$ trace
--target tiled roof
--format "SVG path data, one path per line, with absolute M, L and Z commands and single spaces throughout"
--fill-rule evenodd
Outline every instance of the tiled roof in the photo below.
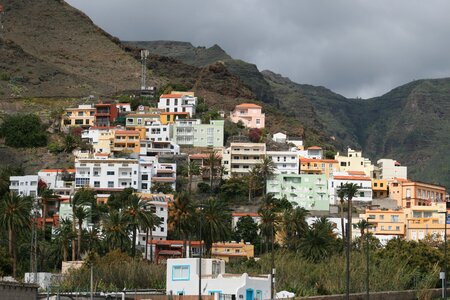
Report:
M 332 163 L 338 163 L 338 161 L 337 160 L 329 159 L 315 159 L 300 157 L 300 162 L 302 163 L 315 162 Z
M 322 150 L 322 148 L 318 146 L 312 146 L 308 148 L 306 149 L 308 150 Z
M 236 108 L 262 108 L 262 107 L 256 104 L 250 103 L 243 103 L 238 105 L 237 104 Z
M 348 171 L 346 172 L 350 175 L 361 175 L 365 176 L 365 172 L 363 171 Z
M 366 181 L 370 181 L 372 180 L 368 177 L 364 176 L 349 176 L 337 175 L 339 176 L 334 176 L 334 179 L 337 180 L 346 180 L 353 181 L 351 180 Z
M 181 98 L 184 96 L 181 94 L 163 94 L 159 97 L 162 98 Z

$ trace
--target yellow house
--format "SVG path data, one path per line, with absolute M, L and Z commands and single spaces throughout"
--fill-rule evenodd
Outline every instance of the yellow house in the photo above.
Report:
M 385 179 L 372 179 L 372 184 L 373 198 L 387 198 L 389 195 L 389 185 L 387 180 Z
M 160 114 L 160 120 L 162 125 L 171 124 L 172 124 L 178 119 L 186 119 L 189 117 L 189 113 L 187 112 L 164 112 Z
M 116 129 L 114 138 L 112 151 L 116 152 L 121 151 L 126 151 L 130 152 L 139 153 L 140 151 L 140 133 L 139 131 L 131 130 L 117 130 Z
M 211 256 L 215 258 L 221 259 L 227 262 L 231 259 L 242 258 L 254 258 L 254 245 L 253 245 L 242 241 L 238 243 L 234 242 L 230 243 L 213 243 L 212 249 Z
M 325 174 L 327 179 L 328 179 L 333 172 L 339 170 L 338 160 L 328 159 L 315 159 L 300 157 L 300 174 Z
M 397 178 L 389 182 L 389 192 L 390 198 L 395 199 L 400 207 L 410 208 L 414 206 L 418 206 L 431 205 L 435 203 L 439 203 L 445 201 L 446 190 L 445 187 L 426 183 L 410 181 L 405 179 Z
M 349 171 L 363 171 L 365 175 L 372 178 L 375 170 L 375 166 L 371 162 L 370 160 L 362 156 L 362 151 L 359 151 L 349 148 L 347 150 L 347 155 L 342 155 L 338 152 L 335 157 L 339 164 L 340 171 L 348 172 Z
M 64 110 L 62 117 L 61 124 L 61 128 L 65 129 L 64 128 L 72 126 L 76 126 L 89 127 L 94 125 L 95 118 L 95 114 L 96 108 L 91 105 L 80 105 L 76 108 L 68 108 Z
M 406 225 L 406 239 L 416 241 L 424 239 L 427 236 L 439 237 L 441 240 L 444 236 L 445 228 L 445 217 L 446 203 L 439 203 L 428 206 L 413 206 L 409 208 L 405 209 Z M 449 233 L 450 226 L 448 226 L 447 233 Z
M 376 235 L 394 235 L 400 237 L 405 237 L 405 216 L 404 211 L 400 210 L 387 210 L 377 209 L 375 210 L 366 210 L 366 213 L 360 215 L 361 218 L 369 221 L 372 225 L 368 231 Z

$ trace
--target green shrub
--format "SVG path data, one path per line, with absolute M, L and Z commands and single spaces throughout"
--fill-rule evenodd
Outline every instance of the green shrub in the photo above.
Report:
M 206 183 L 202 182 L 201 182 L 197 184 L 198 191 L 202 193 L 209 193 L 210 191 L 210 185 Z
M 15 115 L 10 115 L 5 117 L 3 122 L 0 127 L 0 136 L 5 138 L 5 144 L 10 147 L 21 148 L 42 147 L 47 145 L 47 135 L 39 117 L 32 114 L 17 114 Z
M 0 75 L 0 80 L 5 81 L 10 81 L 10 76 L 9 74 L 5 72 L 1 72 Z
M 64 151 L 64 147 L 60 144 L 56 142 L 50 142 L 47 148 L 49 152 L 53 154 L 57 154 L 62 152 Z

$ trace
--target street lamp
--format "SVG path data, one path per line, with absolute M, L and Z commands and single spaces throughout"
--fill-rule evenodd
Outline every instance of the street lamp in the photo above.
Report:
M 444 266 L 443 283 L 443 288 L 442 293 L 443 299 L 447 299 L 447 228 L 448 216 L 447 207 L 446 210 L 443 212 L 437 212 L 440 213 L 445 214 L 444 231 Z

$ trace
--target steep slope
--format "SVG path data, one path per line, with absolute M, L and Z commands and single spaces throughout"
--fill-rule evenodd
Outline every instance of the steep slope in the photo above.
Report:
M 264 79 L 262 75 L 259 71 L 256 65 L 239 60 L 232 59 L 223 49 L 216 45 L 209 48 L 203 47 L 194 47 L 191 43 L 175 41 L 137 41 L 135 42 L 129 41 L 123 43 L 128 46 L 141 48 L 149 50 L 152 54 L 174 58 L 188 65 L 199 67 L 204 67 L 219 62 L 223 62 L 231 74 L 235 75 L 240 78 L 243 83 L 248 86 L 255 95 L 257 99 L 270 104 L 277 105 L 276 100 L 268 84 Z
M 4 28 L 2 34 L 5 43 L 14 45 L 16 52 L 5 49 L 1 51 L 9 51 L 9 60 L 4 60 L 2 55 L 2 72 L 8 72 L 9 77 L 23 77 L 17 85 L 24 90 L 22 96 L 34 96 L 40 89 L 47 96 L 73 96 L 86 95 L 86 90 L 93 94 L 100 94 L 111 93 L 116 91 L 135 88 L 139 87 L 139 64 L 135 59 L 123 51 L 119 43 L 106 33 L 93 24 L 91 20 L 82 13 L 62 1 L 48 0 L 2 0 L 6 12 L 3 18 Z M 34 76 L 27 72 L 40 72 L 44 65 L 48 70 L 48 77 Z M 26 71 L 21 68 L 14 68 L 14 63 L 20 60 Z M 2 96 L 9 96 L 11 91 L 7 90 Z

